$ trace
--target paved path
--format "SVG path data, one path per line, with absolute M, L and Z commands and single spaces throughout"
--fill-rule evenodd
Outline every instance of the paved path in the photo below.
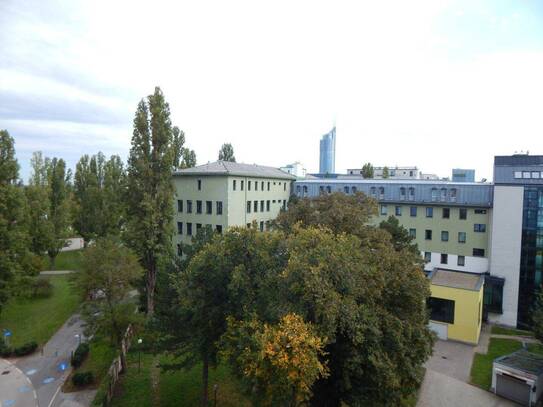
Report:
M 491 334 L 490 337 L 495 338 L 510 339 L 519 341 L 523 343 L 539 343 L 541 342 L 533 337 L 523 336 L 515 336 L 499 334 Z
M 40 275 L 63 275 L 75 273 L 77 271 L 71 270 L 46 270 L 48 271 L 44 271 L 40 272 Z
M 37 407 L 37 396 L 33 386 L 29 379 L 22 371 L 6 360 L 0 359 L 0 406 L 5 407 Z

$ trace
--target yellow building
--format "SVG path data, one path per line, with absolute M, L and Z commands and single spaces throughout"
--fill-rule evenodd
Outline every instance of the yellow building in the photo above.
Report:
M 440 269 L 436 269 L 429 274 L 431 286 L 431 296 L 428 301 L 430 312 L 430 328 L 435 331 L 440 339 L 448 339 L 477 345 L 481 331 L 483 298 L 484 275 Z

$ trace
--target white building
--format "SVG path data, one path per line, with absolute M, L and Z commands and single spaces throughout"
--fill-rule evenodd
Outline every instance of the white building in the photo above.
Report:
M 303 166 L 299 161 L 292 163 L 280 168 L 280 170 L 287 173 L 295 176 L 298 178 L 304 178 L 306 175 L 306 170 Z

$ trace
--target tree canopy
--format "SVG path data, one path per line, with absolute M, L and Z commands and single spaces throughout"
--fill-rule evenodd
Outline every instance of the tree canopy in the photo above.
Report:
M 371 163 L 365 163 L 362 168 L 362 177 L 366 179 L 372 179 L 374 176 L 374 169 Z
M 219 152 L 218 160 L 223 161 L 237 162 L 236 161 L 234 154 L 234 150 L 232 144 L 228 143 L 224 143 L 226 144 L 223 144 Z

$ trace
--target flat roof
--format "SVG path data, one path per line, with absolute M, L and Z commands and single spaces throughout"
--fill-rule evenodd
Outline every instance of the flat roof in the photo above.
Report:
M 543 356 L 538 354 L 532 353 L 524 349 L 521 349 L 511 354 L 500 357 L 495 359 L 494 362 L 504 366 L 508 367 L 527 373 L 539 376 L 543 373 Z
M 484 276 L 480 274 L 440 269 L 435 269 L 430 273 L 429 277 L 431 284 L 445 287 L 462 289 L 474 291 L 479 291 L 481 288 L 484 281 Z
M 217 161 L 212 163 L 209 163 L 186 169 L 178 170 L 173 173 L 174 176 L 190 176 L 199 175 L 203 176 L 210 175 L 234 176 L 268 178 L 295 180 L 298 178 L 277 168 L 273 167 L 224 161 Z
M 484 186 L 488 187 L 492 186 L 492 183 L 484 182 L 461 182 L 437 180 L 411 179 L 408 178 L 404 179 L 365 179 L 348 175 L 344 175 L 340 178 L 320 178 L 311 174 L 313 178 L 304 178 L 298 179 L 297 183 L 329 183 L 338 184 L 342 183 L 371 184 L 410 184 L 429 185 L 433 184 L 445 186 Z

